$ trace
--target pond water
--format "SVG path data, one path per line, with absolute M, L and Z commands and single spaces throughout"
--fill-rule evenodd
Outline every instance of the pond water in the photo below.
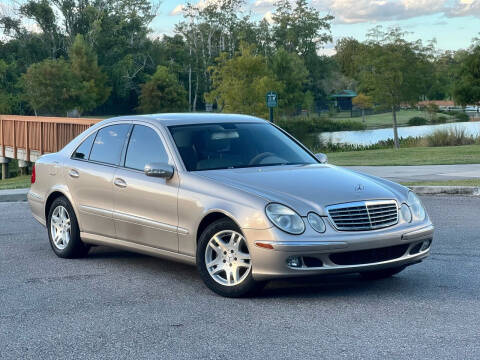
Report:
M 319 138 L 322 143 L 344 144 L 359 145 L 371 145 L 384 140 L 393 139 L 393 128 L 387 128 L 385 129 L 381 129 L 357 131 L 349 131 L 331 132 L 319 133 Z M 404 138 L 411 137 L 423 137 L 432 133 L 437 130 L 450 129 L 464 129 L 467 136 L 480 136 L 480 122 L 459 122 L 457 123 L 452 123 L 433 125 L 398 127 L 398 136 Z

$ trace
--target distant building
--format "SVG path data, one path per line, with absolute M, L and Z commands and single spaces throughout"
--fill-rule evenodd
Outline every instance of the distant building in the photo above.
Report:
M 335 107 L 341 111 L 351 111 L 352 109 L 352 99 L 357 96 L 356 92 L 352 90 L 343 90 L 338 93 L 330 95 L 333 101 L 334 99 Z
M 437 105 L 440 110 L 453 111 L 479 112 L 480 112 L 480 103 L 476 104 L 468 105 L 464 107 L 454 103 L 454 101 L 448 100 L 429 100 L 425 101 L 421 101 L 416 104 L 417 110 L 421 110 L 432 104 Z
M 442 110 L 448 110 L 456 107 L 454 101 L 448 100 L 428 100 L 424 101 L 421 101 L 417 103 L 417 108 L 420 109 L 432 104 L 436 105 Z

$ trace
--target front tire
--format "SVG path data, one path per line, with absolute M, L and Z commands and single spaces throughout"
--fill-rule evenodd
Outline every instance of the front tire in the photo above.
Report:
M 235 223 L 228 219 L 221 219 L 214 222 L 207 227 L 200 236 L 197 248 L 196 260 L 198 270 L 202 279 L 208 288 L 220 295 L 226 297 L 243 297 L 254 293 L 262 288 L 264 284 L 254 280 L 252 274 L 252 264 L 246 240 L 241 231 Z
M 368 280 L 377 280 L 391 277 L 392 276 L 399 273 L 405 269 L 405 265 L 400 267 L 390 268 L 379 270 L 360 273 L 360 275 L 364 278 Z
M 74 211 L 70 203 L 65 197 L 61 196 L 54 200 L 50 207 L 47 219 L 47 227 L 51 248 L 58 257 L 65 258 L 78 258 L 87 255 L 89 248 L 89 246 L 83 243 L 80 238 L 80 233 L 77 219 Z

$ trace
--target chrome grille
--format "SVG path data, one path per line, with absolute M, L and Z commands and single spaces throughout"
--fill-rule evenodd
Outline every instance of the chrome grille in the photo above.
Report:
M 370 230 L 384 228 L 394 225 L 398 222 L 398 207 L 395 200 L 376 200 L 372 201 L 362 201 L 328 206 L 327 209 L 330 219 L 338 230 L 349 231 L 355 231 Z

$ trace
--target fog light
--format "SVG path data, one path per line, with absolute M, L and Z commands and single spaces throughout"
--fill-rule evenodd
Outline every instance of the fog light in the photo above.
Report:
M 430 247 L 431 241 L 432 240 L 427 240 L 423 242 L 421 249 L 421 251 L 425 251 L 426 250 Z
M 287 264 L 289 267 L 298 268 L 302 266 L 302 262 L 301 257 L 295 256 L 291 256 L 287 258 Z

